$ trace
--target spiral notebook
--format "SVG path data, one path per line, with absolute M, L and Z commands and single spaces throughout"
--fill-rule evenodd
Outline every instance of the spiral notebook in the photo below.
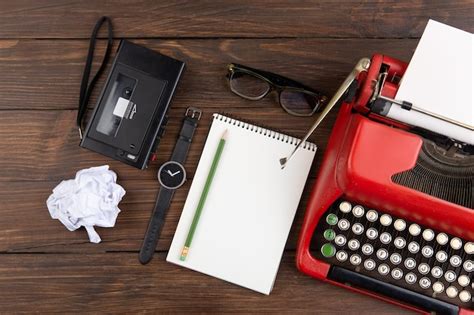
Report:
M 214 114 L 212 125 L 167 257 L 167 261 L 265 294 L 271 292 L 290 230 L 316 150 L 316 145 L 308 142 L 304 144 L 284 170 L 280 167 L 279 159 L 291 152 L 299 140 L 295 138 L 218 114 Z M 214 156 L 220 137 L 227 129 L 227 140 L 204 207 L 186 260 L 182 262 L 179 258 Z

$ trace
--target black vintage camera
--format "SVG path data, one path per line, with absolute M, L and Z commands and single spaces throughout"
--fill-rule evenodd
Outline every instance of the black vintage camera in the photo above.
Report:
M 141 169 L 145 168 L 151 155 L 155 151 L 166 124 L 166 114 L 180 78 L 183 72 L 185 63 L 122 39 L 106 83 L 99 98 L 98 102 L 82 138 L 80 145 L 84 147 Z

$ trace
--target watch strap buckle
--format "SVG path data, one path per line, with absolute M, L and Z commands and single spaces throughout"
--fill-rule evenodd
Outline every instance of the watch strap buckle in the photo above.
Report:
M 200 120 L 200 119 L 202 115 L 202 111 L 199 109 L 195 107 L 188 107 L 186 111 L 185 116 L 188 117 L 195 119 Z

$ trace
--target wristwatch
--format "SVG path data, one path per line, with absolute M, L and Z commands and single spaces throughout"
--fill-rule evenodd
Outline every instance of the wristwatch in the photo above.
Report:
M 144 239 L 139 255 L 139 260 L 142 264 L 146 264 L 152 259 L 156 246 L 164 221 L 168 209 L 175 191 L 177 189 L 183 185 L 186 179 L 186 171 L 183 165 L 186 159 L 189 148 L 196 128 L 201 117 L 201 110 L 191 107 L 186 110 L 181 131 L 170 160 L 166 162 L 159 168 L 157 176 L 161 185 L 156 202 Z

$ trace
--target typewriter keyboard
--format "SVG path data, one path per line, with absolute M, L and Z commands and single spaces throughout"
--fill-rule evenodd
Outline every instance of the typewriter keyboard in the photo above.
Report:
M 395 217 L 386 213 L 346 201 L 338 201 L 323 215 L 313 235 L 313 241 L 312 252 L 315 257 L 330 264 L 379 281 L 406 289 L 404 292 L 413 292 L 467 309 L 473 309 L 474 284 L 472 279 L 474 272 L 474 242 L 458 238 L 439 231 L 435 231 L 427 227 Z

